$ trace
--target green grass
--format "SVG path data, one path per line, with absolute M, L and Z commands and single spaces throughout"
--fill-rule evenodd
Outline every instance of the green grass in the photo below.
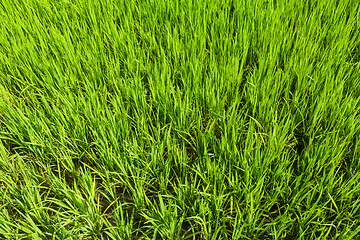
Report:
M 286 239 L 359 239 L 360 229 L 360 2 L 356 0 L 266 0 L 247 1 L 239 0 L 163 0 L 87 0 L 0 0 L 0 239 Z

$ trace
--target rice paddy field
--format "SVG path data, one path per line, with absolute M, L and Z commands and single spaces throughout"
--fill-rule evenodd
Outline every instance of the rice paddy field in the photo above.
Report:
M 187 0 L 0 0 L 0 239 L 206 239 L 360 239 L 360 2 L 356 0 L 203 0 L 199 1 Z

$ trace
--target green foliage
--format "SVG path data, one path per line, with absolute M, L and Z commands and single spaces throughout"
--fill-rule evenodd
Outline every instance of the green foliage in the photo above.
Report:
M 142 1 L 128 0 L 20 0 L 6 1 L 0 3 L 0 238 L 14 239 L 354 239 L 360 232 L 360 20 L 360 3 L 356 0 L 326 0 L 306 1 L 284 0 L 231 1 L 191 0 Z

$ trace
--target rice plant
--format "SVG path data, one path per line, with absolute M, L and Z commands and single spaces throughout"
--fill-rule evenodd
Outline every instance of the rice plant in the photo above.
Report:
M 168 0 L 162 1 L 140 0 L 1 0 L 0 8 L 0 239 L 299 239 L 359 239 L 360 232 L 360 2 L 356 0 L 316 0 L 312 1 L 278 0 L 226 0 L 216 1 Z

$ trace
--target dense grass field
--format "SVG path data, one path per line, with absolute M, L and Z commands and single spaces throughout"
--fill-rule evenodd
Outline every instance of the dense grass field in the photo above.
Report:
M 356 0 L 200 0 L 54 0 L 0 0 L 0 239 L 216 239 L 360 239 L 360 2 Z

